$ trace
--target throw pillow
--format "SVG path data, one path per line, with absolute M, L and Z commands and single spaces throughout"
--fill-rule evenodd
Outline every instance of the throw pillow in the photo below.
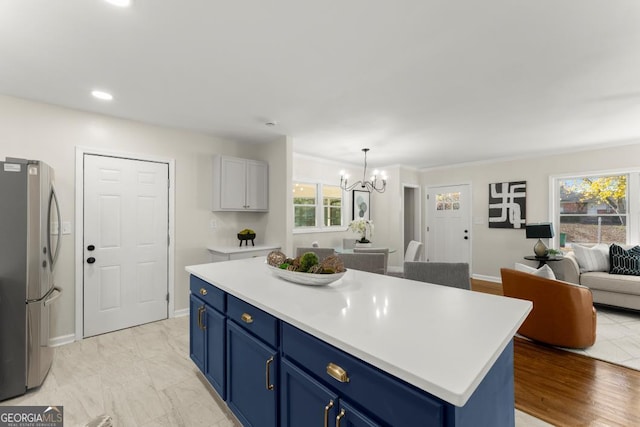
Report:
M 546 264 L 541 267 L 537 269 L 521 263 L 515 263 L 515 270 L 531 274 L 545 278 L 549 279 L 554 280 L 556 279 L 555 275 L 552 269 Z
M 611 264 L 610 272 L 611 274 L 630 275 L 640 276 L 640 246 L 636 246 L 628 250 L 627 250 L 616 244 L 612 244 L 610 248 L 610 266 Z
M 577 261 L 580 268 L 581 273 L 592 271 L 610 271 L 609 252 L 609 247 L 605 244 L 599 244 L 592 247 L 588 247 L 576 244 L 573 244 L 572 247 Z

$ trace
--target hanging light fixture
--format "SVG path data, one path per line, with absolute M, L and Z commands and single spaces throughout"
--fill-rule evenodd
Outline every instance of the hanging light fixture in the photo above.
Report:
M 384 171 L 381 174 L 378 170 L 374 170 L 373 174 L 369 180 L 366 180 L 367 172 L 367 153 L 370 148 L 363 148 L 364 156 L 364 164 L 363 179 L 349 186 L 348 181 L 349 176 L 345 172 L 344 170 L 340 172 L 341 176 L 341 180 L 340 187 L 346 191 L 350 191 L 359 187 L 362 191 L 373 192 L 374 190 L 380 193 L 385 192 L 387 177 Z

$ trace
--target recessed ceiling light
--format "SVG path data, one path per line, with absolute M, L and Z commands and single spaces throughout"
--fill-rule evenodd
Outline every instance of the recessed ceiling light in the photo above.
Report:
M 111 4 L 120 7 L 129 7 L 131 4 L 131 0 L 104 0 Z
M 94 97 L 99 99 L 102 100 L 110 101 L 113 99 L 113 95 L 109 93 L 103 91 L 97 90 L 93 90 L 91 93 Z

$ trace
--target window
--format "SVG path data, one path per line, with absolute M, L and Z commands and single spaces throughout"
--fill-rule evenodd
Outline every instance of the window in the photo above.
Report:
M 342 226 L 342 189 L 338 186 L 332 186 L 326 185 L 322 186 L 324 227 L 338 226 Z
M 638 174 L 617 173 L 607 174 L 554 178 L 555 193 L 554 198 L 554 211 L 557 212 L 555 224 L 557 239 L 559 246 L 565 246 L 574 243 L 584 243 L 588 244 L 603 243 L 626 243 L 631 240 L 638 241 L 637 236 L 635 220 L 630 220 L 634 217 L 628 209 L 629 189 L 634 189 L 633 194 L 637 194 Z
M 440 193 L 436 194 L 436 210 L 440 211 L 445 210 L 451 211 L 460 209 L 460 192 L 454 192 L 452 193 Z
M 343 227 L 343 191 L 339 186 L 325 185 L 317 183 L 308 183 L 294 182 L 293 186 L 294 230 L 321 231 L 331 227 L 334 232 L 336 227 Z

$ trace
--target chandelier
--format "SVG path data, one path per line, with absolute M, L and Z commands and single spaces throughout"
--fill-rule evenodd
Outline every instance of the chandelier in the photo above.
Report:
M 348 181 L 349 176 L 345 172 L 344 170 L 340 172 L 341 176 L 341 180 L 340 187 L 346 191 L 350 191 L 358 187 L 364 191 L 371 192 L 376 191 L 382 194 L 386 188 L 387 175 L 383 172 L 380 174 L 379 170 L 374 170 L 373 174 L 369 180 L 366 180 L 367 172 L 367 153 L 370 148 L 363 148 L 364 156 L 364 164 L 363 179 L 349 186 Z

